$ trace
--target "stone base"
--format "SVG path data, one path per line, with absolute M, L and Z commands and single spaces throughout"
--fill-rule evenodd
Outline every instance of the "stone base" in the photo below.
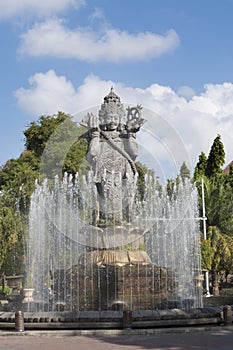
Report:
M 124 264 L 121 258 L 121 265 L 107 263 L 102 263 L 98 264 L 94 263 L 89 264 L 77 265 L 65 271 L 60 270 L 55 274 L 53 292 L 54 290 L 54 304 L 64 302 L 64 310 L 70 311 L 74 310 L 85 311 L 112 310 L 118 310 L 125 309 L 138 310 L 142 309 L 153 310 L 157 308 L 166 308 L 166 304 L 175 292 L 176 286 L 174 272 L 168 269 L 152 265 L 149 261 L 131 264 L 130 262 Z

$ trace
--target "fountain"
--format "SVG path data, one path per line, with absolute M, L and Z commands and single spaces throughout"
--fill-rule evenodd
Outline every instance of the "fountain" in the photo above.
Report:
M 134 162 L 138 154 L 136 136 L 145 121 L 142 117 L 142 106 L 138 105 L 125 110 L 118 96 L 111 90 L 101 106 L 98 117 L 89 112 L 83 119 L 81 124 L 89 129 L 86 136 L 88 143 L 87 159 L 91 165 L 91 170 L 86 174 L 73 176 L 66 174 L 61 181 L 57 176 L 52 184 L 48 179 L 37 185 L 31 199 L 29 222 L 28 263 L 27 276 L 35 290 L 33 306 L 36 311 L 48 311 L 59 310 L 68 311 L 139 310 L 149 310 L 179 308 L 193 308 L 202 307 L 201 288 L 199 278 L 201 274 L 200 263 L 199 230 L 196 187 L 189 182 L 180 181 L 174 189 L 172 194 L 168 195 L 166 188 L 158 184 L 153 175 L 149 173 L 145 175 L 144 195 L 139 195 L 137 188 L 137 170 Z

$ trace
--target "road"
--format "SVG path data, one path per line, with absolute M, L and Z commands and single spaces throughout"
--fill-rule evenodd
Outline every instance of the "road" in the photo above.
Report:
M 40 334 L 40 335 L 25 333 L 19 335 L 14 333 L 5 335 L 0 333 L 0 350 L 74 350 L 139 350 L 154 349 L 158 350 L 162 349 L 171 350 L 203 350 L 207 349 L 216 350 L 233 350 L 233 330 L 217 330 L 198 333 L 194 332 L 184 333 L 151 334 L 115 335 L 116 336 L 102 335 L 96 336 L 92 335 L 86 336 L 74 336 L 72 332 L 65 335 L 61 332 L 54 331 L 53 335 Z

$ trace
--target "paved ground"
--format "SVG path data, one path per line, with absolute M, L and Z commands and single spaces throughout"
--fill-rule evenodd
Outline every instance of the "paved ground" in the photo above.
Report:
M 233 350 L 233 331 L 225 329 L 217 329 L 212 331 L 204 332 L 172 333 L 152 334 L 124 334 L 126 335 L 118 334 L 88 335 L 84 336 L 76 335 L 71 331 L 66 333 L 62 332 L 46 333 L 27 332 L 22 334 L 8 333 L 0 332 L 0 350 L 74 350 L 144 350 L 148 349 L 185 350 L 203 350 L 207 349 L 220 350 Z

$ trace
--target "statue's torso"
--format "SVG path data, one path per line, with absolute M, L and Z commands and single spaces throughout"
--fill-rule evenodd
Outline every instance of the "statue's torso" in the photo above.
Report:
M 108 174 L 115 174 L 114 178 L 115 177 L 124 177 L 128 169 L 129 163 L 128 165 L 128 160 L 105 139 L 102 136 L 100 139 L 100 151 L 99 156 L 97 160 L 96 176 L 101 183 L 101 178 L 108 176 Z M 122 138 L 119 133 L 109 133 L 107 134 L 118 148 L 124 150 L 124 143 Z

